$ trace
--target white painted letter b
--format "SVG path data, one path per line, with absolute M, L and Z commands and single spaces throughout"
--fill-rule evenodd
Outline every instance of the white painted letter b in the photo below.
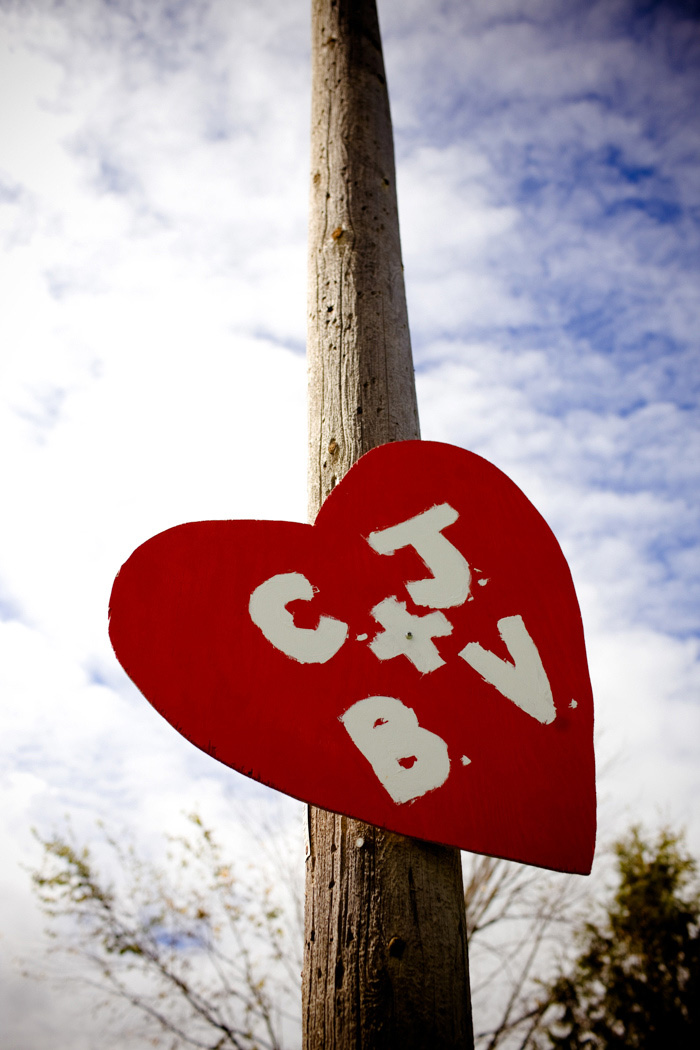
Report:
M 395 802 L 400 804 L 413 800 L 442 785 L 449 775 L 450 765 L 447 746 L 442 738 L 420 726 L 413 710 L 394 697 L 374 696 L 358 701 L 342 715 L 341 719 L 353 742 L 369 762 L 381 783 Z

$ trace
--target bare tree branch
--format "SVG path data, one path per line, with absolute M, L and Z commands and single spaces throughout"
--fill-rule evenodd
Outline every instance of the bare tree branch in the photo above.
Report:
M 73 957 L 86 975 L 98 973 L 101 979 L 87 981 L 104 999 L 127 1002 L 150 1023 L 192 1047 L 282 1050 L 284 1023 L 299 1022 L 295 1012 L 300 970 L 299 951 L 292 948 L 286 931 L 295 920 L 285 914 L 276 883 L 278 873 L 259 867 L 245 881 L 197 815 L 190 816 L 191 834 L 170 838 L 165 867 L 144 863 L 131 845 L 102 831 L 100 847 L 106 850 L 106 864 L 98 865 L 89 849 L 77 845 L 69 827 L 65 834 L 39 839 L 44 847 L 44 864 L 33 875 L 34 888 L 52 927 L 54 950 Z M 289 980 L 295 961 L 297 981 Z

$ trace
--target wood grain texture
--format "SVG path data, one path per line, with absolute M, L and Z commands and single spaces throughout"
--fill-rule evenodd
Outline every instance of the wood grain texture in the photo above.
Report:
M 387 442 L 420 437 L 400 248 L 392 128 L 375 0 L 312 0 L 312 99 L 308 349 L 309 385 L 309 515 L 312 522 L 326 496 L 362 453 Z M 410 839 L 310 807 L 306 889 L 305 942 L 303 981 L 304 1050 L 362 1050 L 471 1047 L 472 1035 L 461 864 L 458 851 Z
M 362 0 L 313 0 L 311 175 L 308 302 L 309 429 L 310 452 L 309 495 L 310 521 L 336 482 L 364 452 L 386 442 L 420 437 L 400 248 L 392 132 L 379 30 L 374 2 Z

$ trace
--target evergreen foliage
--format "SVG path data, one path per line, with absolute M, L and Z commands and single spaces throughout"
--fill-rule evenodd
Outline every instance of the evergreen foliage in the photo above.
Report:
M 685 851 L 682 838 L 664 829 L 653 842 L 646 841 L 637 827 L 615 846 L 619 884 L 601 922 L 586 921 L 578 936 L 581 950 L 571 970 L 562 973 L 547 990 L 544 1038 L 538 1037 L 538 1045 L 564 1050 L 630 1050 L 696 1050 L 700 1045 L 700 892 L 698 888 L 696 863 Z

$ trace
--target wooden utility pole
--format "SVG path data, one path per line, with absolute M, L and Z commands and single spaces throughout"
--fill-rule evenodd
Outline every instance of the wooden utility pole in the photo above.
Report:
M 312 0 L 312 135 L 309 246 L 309 512 L 312 522 L 328 493 L 362 454 L 386 442 L 419 438 L 419 426 L 400 248 L 392 128 L 375 0 Z M 317 808 L 310 808 L 306 895 L 303 1019 L 305 1050 L 415 1050 L 472 1047 L 472 1036 L 462 876 L 459 851 L 400 836 Z

